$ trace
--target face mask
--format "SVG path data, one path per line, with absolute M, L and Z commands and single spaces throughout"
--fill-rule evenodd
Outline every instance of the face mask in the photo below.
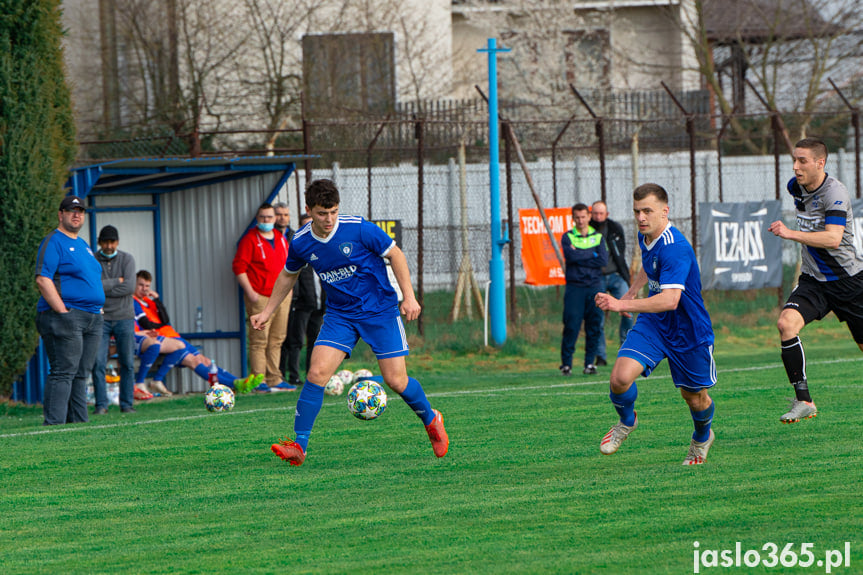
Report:
M 102 256 L 108 259 L 112 259 L 117 256 L 118 252 L 116 250 L 111 254 L 107 254 L 102 250 L 100 248 L 99 252 Z
M 274 223 L 264 223 L 258 222 L 257 225 L 258 229 L 263 232 L 269 232 L 273 230 L 274 228 Z

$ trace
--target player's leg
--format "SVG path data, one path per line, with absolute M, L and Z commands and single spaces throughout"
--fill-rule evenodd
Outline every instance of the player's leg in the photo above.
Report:
M 714 439 L 712 424 L 714 413 L 714 403 L 707 391 L 716 384 L 717 378 L 712 344 L 705 344 L 686 352 L 668 351 L 668 360 L 672 379 L 689 408 L 694 427 L 688 452 L 682 465 L 695 465 L 704 463 Z
M 830 310 L 825 291 L 825 286 L 806 275 L 801 275 L 796 286 L 786 302 L 777 322 L 781 345 L 781 356 L 790 384 L 794 387 L 795 396 L 788 411 L 779 418 L 784 423 L 793 423 L 816 416 L 817 410 L 811 398 L 805 367 L 805 353 L 799 334 L 803 327 L 813 321 L 823 318 Z
M 176 365 L 182 362 L 182 361 L 188 353 L 182 340 L 178 338 L 170 337 L 165 337 L 161 344 L 160 354 L 165 356 L 156 373 L 153 377 L 153 382 L 161 382 L 163 385 L 168 372 Z
M 444 426 L 443 417 L 439 411 L 433 409 L 420 382 L 407 374 L 405 357 L 409 354 L 409 348 L 402 319 L 399 315 L 387 318 L 373 318 L 356 324 L 361 337 L 371 347 L 377 358 L 383 381 L 402 398 L 420 419 L 425 427 L 436 456 L 443 457 L 448 451 L 449 440 Z
M 600 451 L 604 454 L 611 454 L 617 451 L 621 444 L 638 425 L 635 403 L 638 395 L 638 390 L 635 381 L 639 376 L 648 376 L 656 366 L 665 356 L 664 350 L 658 345 L 656 336 L 647 330 L 636 330 L 630 332 L 625 343 L 620 349 L 610 377 L 610 399 L 619 417 L 619 421 L 605 434 L 600 443 Z
M 635 403 L 638 395 L 637 385 L 635 383 L 636 378 L 645 371 L 645 366 L 635 359 L 628 357 L 619 356 L 615 362 L 610 379 L 610 399 L 619 417 L 619 421 L 609 429 L 600 442 L 600 451 L 604 454 L 611 454 L 617 451 L 623 442 L 638 425 Z
M 144 384 L 146 381 L 146 377 L 159 355 L 161 350 L 161 342 L 164 338 L 160 336 L 159 339 L 135 334 L 136 346 L 135 352 L 139 359 L 139 367 L 135 379 L 135 384 Z
M 347 355 L 344 350 L 324 345 L 315 345 L 312 355 L 312 363 L 309 370 L 308 377 L 302 387 L 296 406 L 294 424 L 295 439 L 292 441 L 284 439 L 271 446 L 271 450 L 282 459 L 287 461 L 292 465 L 301 465 L 304 461 L 313 426 L 323 403 L 325 386 Z

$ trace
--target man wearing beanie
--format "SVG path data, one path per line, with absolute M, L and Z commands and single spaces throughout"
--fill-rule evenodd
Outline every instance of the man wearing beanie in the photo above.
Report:
M 108 402 L 105 375 L 109 349 L 110 337 L 114 335 L 120 368 L 120 412 L 129 413 L 134 412 L 133 401 L 135 391 L 134 384 L 134 354 L 135 340 L 133 295 L 136 281 L 136 268 L 133 256 L 129 253 L 118 250 L 119 239 L 118 230 L 114 226 L 108 225 L 102 228 L 98 237 L 99 249 L 95 255 L 102 268 L 102 284 L 105 294 L 102 339 L 93 370 L 93 378 L 95 397 L 95 407 L 94 414 L 105 414 L 108 410 Z M 140 400 L 152 398 L 151 393 L 141 390 Z

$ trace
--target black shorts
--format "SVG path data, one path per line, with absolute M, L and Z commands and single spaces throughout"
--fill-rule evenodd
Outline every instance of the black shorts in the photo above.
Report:
M 846 322 L 855 342 L 859 344 L 863 343 L 863 271 L 854 276 L 831 281 L 822 282 L 804 274 L 799 277 L 798 284 L 792 292 L 784 306 L 799 311 L 806 324 L 816 320 L 820 320 L 833 310 L 840 322 Z

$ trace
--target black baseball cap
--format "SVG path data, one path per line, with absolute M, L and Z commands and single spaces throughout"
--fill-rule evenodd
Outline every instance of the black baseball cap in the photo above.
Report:
M 105 225 L 101 230 L 98 237 L 98 242 L 107 241 L 119 241 L 118 230 L 114 226 L 110 225 Z
M 60 205 L 59 210 L 63 211 L 75 209 L 85 210 L 84 204 L 81 198 L 72 195 L 68 195 L 63 198 Z

